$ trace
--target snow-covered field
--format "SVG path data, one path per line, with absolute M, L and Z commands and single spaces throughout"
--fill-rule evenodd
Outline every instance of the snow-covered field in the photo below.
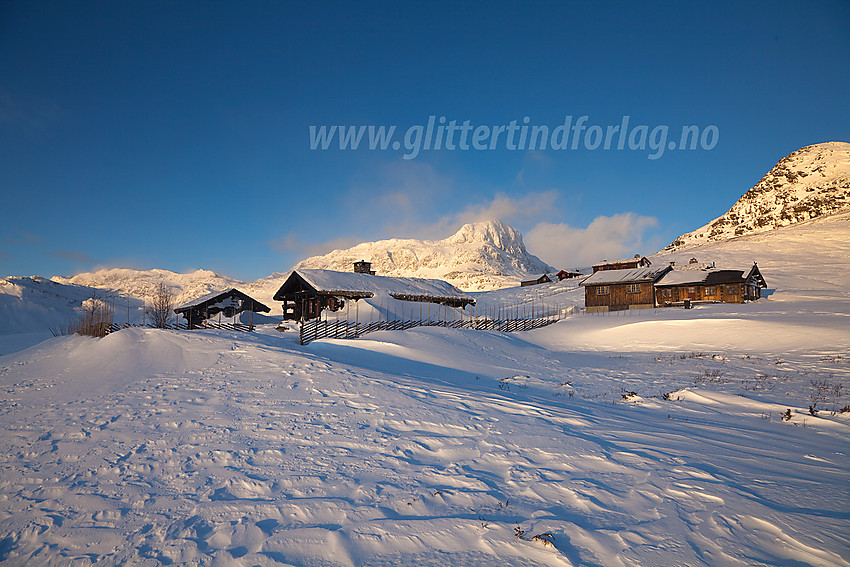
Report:
M 263 327 L 260 332 L 124 330 L 102 339 L 63 336 L 0 358 L 0 562 L 11 565 L 55 564 L 224 565 L 850 565 L 850 410 L 850 351 L 850 217 L 843 215 L 686 251 L 704 261 L 742 269 L 757 259 L 772 292 L 758 303 L 644 311 L 632 315 L 576 316 L 546 328 L 511 335 L 435 328 L 369 334 L 360 340 L 321 340 L 302 348 L 293 333 Z M 680 258 L 656 255 L 653 262 Z

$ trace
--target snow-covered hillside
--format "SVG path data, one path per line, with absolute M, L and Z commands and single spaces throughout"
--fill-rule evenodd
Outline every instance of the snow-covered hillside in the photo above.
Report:
M 792 153 L 778 162 L 758 183 L 744 194 L 726 213 L 702 227 L 677 238 L 667 249 L 674 250 L 707 242 L 723 240 L 743 235 L 761 232 L 850 209 L 850 142 L 828 142 L 805 147 Z
M 410 239 L 393 239 L 364 243 L 345 250 L 336 250 L 325 255 L 309 258 L 297 264 L 295 268 L 327 269 L 341 271 L 351 271 L 353 263 L 360 260 L 372 261 L 372 268 L 380 275 L 444 279 L 464 291 L 480 291 L 514 286 L 531 274 L 536 276 L 554 269 L 527 252 L 520 232 L 497 219 L 487 222 L 466 224 L 457 233 L 443 240 L 425 241 Z
M 29 277 L 7 277 L 0 280 L 0 355 L 10 353 L 35 344 L 52 336 L 51 329 L 58 330 L 66 329 L 69 322 L 80 316 L 80 308 L 83 302 L 91 298 L 109 299 L 120 304 L 116 309 L 122 312 L 126 303 L 126 298 L 119 299 L 104 290 L 75 284 L 61 284 L 36 275 Z M 138 302 L 130 300 L 130 307 L 134 316 L 140 306 Z
M 513 334 L 434 328 L 374 333 L 357 340 L 320 340 L 302 348 L 293 334 L 264 327 L 259 332 L 124 330 L 102 339 L 60 337 L 0 359 L 0 562 L 9 565 L 120 564 L 377 566 L 382 565 L 825 565 L 850 566 L 846 527 L 850 505 L 850 404 L 850 269 L 850 213 L 652 258 L 654 262 L 696 258 L 734 266 L 758 260 L 772 292 L 756 303 L 576 316 L 536 331 Z
M 82 273 L 69 278 L 60 276 L 52 277 L 53 281 L 60 283 L 80 285 L 109 290 L 140 299 L 151 296 L 157 285 L 161 282 L 174 291 L 178 305 L 185 303 L 214 291 L 220 291 L 235 287 L 243 286 L 244 282 L 207 270 L 198 270 L 184 274 L 162 269 L 142 270 L 111 268 L 89 273 Z

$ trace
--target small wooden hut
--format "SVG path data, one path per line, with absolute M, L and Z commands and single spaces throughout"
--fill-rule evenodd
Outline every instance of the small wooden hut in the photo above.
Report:
M 269 313 L 272 309 L 235 288 L 231 289 L 219 292 L 213 292 L 178 307 L 174 309 L 175 313 L 184 317 L 187 321 L 190 328 L 195 328 L 203 321 L 220 314 L 230 318 L 241 312 L 246 311 Z
M 544 274 L 536 279 L 521 281 L 521 287 L 531 286 L 546 283 L 552 283 L 552 280 L 548 274 Z
M 577 270 L 572 271 L 568 270 L 560 270 L 556 275 L 559 281 L 561 281 L 565 279 L 569 279 L 582 277 L 586 275 Z

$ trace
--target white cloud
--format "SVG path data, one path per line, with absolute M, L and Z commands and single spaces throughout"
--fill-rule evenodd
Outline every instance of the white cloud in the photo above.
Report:
M 95 265 L 97 262 L 92 257 L 81 252 L 73 251 L 57 251 L 51 254 L 52 257 L 62 259 L 69 260 L 78 263 Z
M 518 198 L 511 197 L 503 193 L 498 194 L 488 202 L 472 204 L 462 211 L 454 215 L 455 223 L 460 224 L 498 219 L 510 224 L 519 223 L 551 214 L 555 207 L 555 203 L 559 196 L 557 191 L 551 190 L 543 192 L 530 192 Z
M 573 227 L 569 225 L 544 222 L 539 223 L 523 237 L 530 252 L 553 266 L 565 268 L 585 267 L 604 259 L 615 259 L 632 256 L 637 253 L 648 254 L 656 251 L 647 249 L 656 245 L 654 238 L 647 238 L 645 232 L 658 224 L 654 217 L 641 216 L 631 212 L 608 216 L 598 216 L 585 228 Z

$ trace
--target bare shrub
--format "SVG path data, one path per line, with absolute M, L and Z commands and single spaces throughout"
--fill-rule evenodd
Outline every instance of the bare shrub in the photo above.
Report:
M 48 325 L 48 329 L 51 333 L 53 337 L 66 336 L 64 335 L 72 334 L 72 331 L 70 330 L 71 324 L 65 325 L 59 323 L 53 323 Z
M 113 321 L 114 308 L 111 302 L 95 297 L 83 301 L 81 306 L 82 316 L 69 324 L 69 334 L 73 333 L 86 336 L 103 337 L 107 335 L 110 331 Z
M 534 542 L 541 543 L 545 547 L 555 547 L 555 543 L 553 534 L 549 532 L 546 532 L 534 535 L 530 540 Z
M 173 310 L 176 304 L 174 292 L 161 281 L 154 289 L 150 296 L 150 302 L 146 308 L 146 313 L 151 319 L 153 326 L 157 328 L 165 328 L 168 324 L 169 319 L 173 314 Z
M 832 382 L 827 378 L 816 380 L 810 380 L 811 387 L 810 400 L 812 408 L 815 408 L 819 402 L 823 406 L 828 403 L 838 404 L 840 398 L 845 394 L 843 382 Z
M 744 379 L 741 383 L 741 389 L 747 391 L 769 391 L 774 389 L 776 385 L 774 381 L 768 376 L 764 374 L 759 374 L 752 380 Z
M 718 384 L 727 383 L 729 380 L 725 378 L 721 371 L 713 369 L 703 371 L 703 374 L 695 376 L 693 381 L 695 385 L 708 384 Z

